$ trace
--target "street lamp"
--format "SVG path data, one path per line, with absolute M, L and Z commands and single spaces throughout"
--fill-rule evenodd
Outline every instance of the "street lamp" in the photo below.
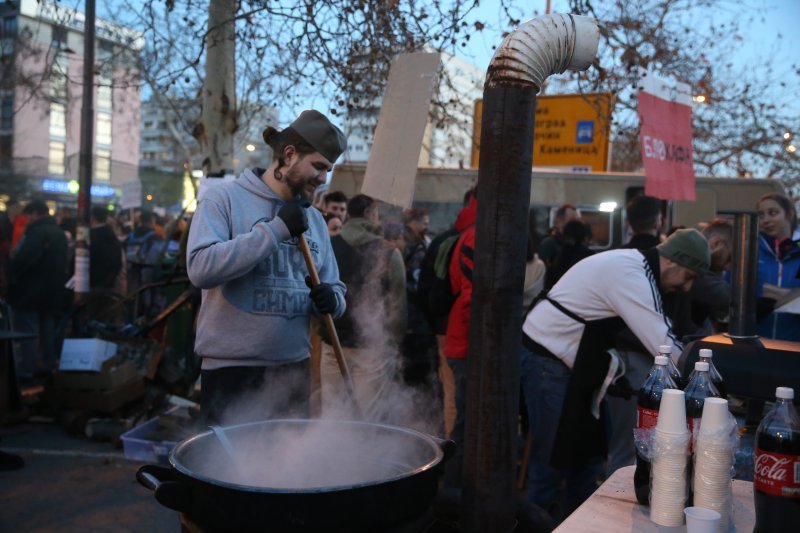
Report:
M 702 95 L 696 95 L 692 97 L 693 101 L 697 103 L 705 103 L 706 101 L 706 96 L 701 94 Z

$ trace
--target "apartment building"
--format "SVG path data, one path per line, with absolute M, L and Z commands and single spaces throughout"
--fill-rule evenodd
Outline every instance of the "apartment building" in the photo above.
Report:
M 0 84 L 0 183 L 6 195 L 37 196 L 59 205 L 75 204 L 78 189 L 78 173 L 83 85 L 84 14 L 55 2 L 44 0 L 10 0 L 0 5 L 3 80 Z M 139 128 L 140 100 L 136 56 L 145 44 L 139 33 L 110 21 L 96 19 L 96 71 L 94 87 L 93 202 L 111 202 L 119 195 L 122 182 L 137 179 L 140 141 Z
M 442 114 L 441 109 L 432 105 L 422 144 L 419 162 L 420 166 L 459 168 L 470 167 L 473 114 L 475 100 L 481 98 L 485 72 L 462 58 L 442 52 L 442 70 L 444 75 L 440 76 L 436 99 L 446 104 L 447 112 Z M 348 142 L 348 149 L 345 155 L 345 162 L 360 163 L 368 161 L 382 102 L 380 98 L 371 99 L 359 98 L 359 104 L 348 111 L 344 127 Z
M 200 114 L 200 102 L 193 100 L 183 100 L 167 102 L 162 99 L 151 99 L 142 103 L 141 112 L 141 120 L 140 167 L 167 173 L 183 173 L 189 166 L 194 170 L 201 169 L 203 159 L 199 145 L 191 134 Z M 278 127 L 279 115 L 277 108 L 256 103 L 240 102 L 236 105 L 238 110 L 237 130 L 234 136 L 234 166 L 232 170 L 236 175 L 245 168 L 257 166 L 266 167 L 271 160 L 271 151 L 264 142 L 262 136 L 263 129 L 268 126 Z

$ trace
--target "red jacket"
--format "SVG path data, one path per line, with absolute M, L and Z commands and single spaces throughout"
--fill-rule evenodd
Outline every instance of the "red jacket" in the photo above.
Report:
M 13 222 L 13 226 L 12 247 L 16 247 L 19 243 L 25 233 L 27 222 L 27 216 L 23 213 L 19 213 L 15 218 Z
M 455 245 L 449 269 L 452 293 L 457 295 L 449 315 L 445 339 L 444 353 L 446 357 L 456 359 L 463 359 L 467 358 L 472 287 L 472 279 L 475 233 L 475 223 L 477 212 L 477 207 L 474 197 L 460 213 L 455 226 L 462 233 Z

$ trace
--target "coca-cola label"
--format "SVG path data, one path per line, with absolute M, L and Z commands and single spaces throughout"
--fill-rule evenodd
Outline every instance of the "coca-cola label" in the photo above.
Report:
M 647 429 L 655 427 L 657 423 L 659 410 L 649 409 L 641 406 L 637 406 L 637 423 L 636 427 L 642 429 Z
M 800 456 L 781 454 L 756 449 L 755 458 L 755 470 L 754 481 L 755 489 L 765 493 L 777 496 L 792 498 L 800 498 Z

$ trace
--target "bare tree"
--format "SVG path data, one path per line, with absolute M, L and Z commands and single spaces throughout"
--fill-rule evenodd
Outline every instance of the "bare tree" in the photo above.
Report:
M 738 64 L 731 59 L 733 51 L 741 49 L 742 28 L 763 16 L 761 11 L 724 0 L 639 0 L 635 2 L 619 0 L 603 3 L 586 0 L 571 0 L 571 7 L 574 12 L 597 18 L 602 23 L 601 49 L 595 68 L 572 77 L 572 85 L 585 92 L 611 92 L 617 96 L 612 129 L 615 170 L 638 170 L 642 167 L 638 142 L 639 125 L 636 110 L 639 68 L 672 76 L 691 85 L 694 93 L 705 100 L 693 106 L 694 161 L 697 174 L 712 176 L 766 177 L 780 179 L 795 198 L 799 195 L 800 160 L 795 153 L 787 150 L 790 140 L 783 137 L 786 132 L 797 132 L 800 124 L 796 106 L 791 105 L 800 86 L 800 69 L 794 65 L 790 72 L 776 72 L 771 58 L 780 51 L 779 40 L 775 49 L 762 49 L 763 59 L 746 65 Z M 719 22 L 721 13 L 725 22 Z
M 373 105 L 383 93 L 391 60 L 397 53 L 430 50 L 467 50 L 470 38 L 486 29 L 510 30 L 531 14 L 528 4 L 514 0 L 501 0 L 497 5 L 495 20 L 474 20 L 476 0 L 452 0 L 448 2 L 386 0 L 374 3 L 363 0 L 230 0 L 225 20 L 208 18 L 208 6 L 192 0 L 150 0 L 136 15 L 148 41 L 148 81 L 155 95 L 200 100 L 211 96 L 201 89 L 203 81 L 218 74 L 221 64 L 203 60 L 218 24 L 232 24 L 234 28 L 237 99 L 287 107 L 312 99 L 317 107 L 337 116 Z M 789 104 L 798 86 L 798 69 L 776 73 L 769 58 L 775 50 L 764 50 L 764 60 L 743 67 L 730 59 L 731 51 L 740 48 L 741 28 L 762 15 L 728 0 L 649 0 L 597 2 L 570 0 L 571 12 L 596 17 L 602 24 L 601 54 L 593 70 L 553 81 L 547 92 L 611 92 L 617 97 L 613 116 L 614 170 L 641 170 L 635 97 L 640 67 L 679 78 L 707 99 L 705 104 L 694 106 L 695 165 L 698 175 L 725 176 L 765 176 L 781 180 L 797 196 L 798 156 L 786 149 L 790 141 L 782 134 L 799 130 L 797 112 Z M 442 124 L 454 119 L 453 102 L 439 98 L 432 107 L 432 122 Z M 715 23 L 709 13 L 725 13 L 726 23 Z M 224 123 L 229 127 L 243 124 L 241 115 Z M 195 124 L 186 124 L 188 131 L 195 131 Z M 205 100 L 203 114 L 212 102 Z M 210 98 L 222 98 L 216 90 Z
M 451 0 L 447 2 L 428 2 L 345 0 L 215 0 L 207 4 L 189 0 L 149 0 L 137 11 L 119 12 L 121 18 L 144 32 L 147 45 L 142 57 L 143 78 L 152 92 L 164 105 L 176 107 L 175 102 L 195 101 L 202 110 L 194 125 L 190 116 L 179 130 L 191 131 L 201 144 L 214 172 L 231 168 L 224 154 L 230 138 L 246 119 L 237 103 L 245 101 L 285 108 L 310 100 L 331 115 L 341 115 L 375 100 L 383 94 L 391 60 L 399 53 L 430 49 L 454 51 L 457 46 L 466 46 L 472 32 L 483 28 L 482 24 L 470 27 L 466 21 L 467 16 L 477 4 L 477 0 Z

